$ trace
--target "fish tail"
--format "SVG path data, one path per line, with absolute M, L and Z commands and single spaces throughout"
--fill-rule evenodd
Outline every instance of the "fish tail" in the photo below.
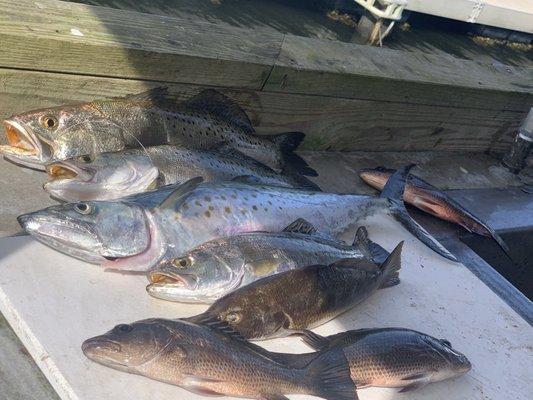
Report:
M 444 257 L 453 261 L 457 261 L 456 257 L 452 254 L 441 244 L 434 238 L 408 214 L 403 202 L 403 193 L 405 188 L 405 184 L 410 170 L 415 164 L 410 164 L 399 169 L 390 177 L 382 191 L 380 197 L 389 199 L 389 208 L 393 217 L 400 223 L 419 240 L 431 249 Z
M 403 246 L 403 242 L 402 240 L 390 254 L 380 267 L 383 272 L 383 279 L 380 288 L 384 288 L 394 286 L 400 283 L 399 272 L 401 268 L 401 255 Z
M 329 400 L 353 400 L 358 398 L 355 385 L 351 378 L 349 364 L 341 348 L 336 348 L 326 352 L 315 359 L 309 364 L 306 370 L 309 380 L 309 386 L 310 394 Z
M 311 181 L 300 173 L 290 164 L 286 164 L 283 168 L 281 173 L 292 179 L 297 187 L 303 189 L 311 191 L 322 191 L 320 187 Z
M 268 137 L 276 146 L 280 151 L 282 155 L 284 165 L 290 165 L 298 172 L 303 175 L 316 177 L 319 174 L 312 168 L 308 164 L 305 160 L 294 152 L 301 142 L 303 141 L 305 134 L 301 132 L 289 132 L 270 136 Z

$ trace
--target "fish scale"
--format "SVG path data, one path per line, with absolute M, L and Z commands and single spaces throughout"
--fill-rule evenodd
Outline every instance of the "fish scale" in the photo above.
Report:
M 327 337 L 323 337 L 312 332 L 304 332 L 304 341 L 313 348 L 320 351 L 342 348 L 350 366 L 351 376 L 358 388 L 370 386 L 402 388 L 406 391 L 421 387 L 429 383 L 442 380 L 465 373 L 471 368 L 470 362 L 464 355 L 453 349 L 447 341 L 434 338 L 428 335 L 413 330 L 397 328 L 379 328 L 375 329 L 364 329 L 349 331 Z

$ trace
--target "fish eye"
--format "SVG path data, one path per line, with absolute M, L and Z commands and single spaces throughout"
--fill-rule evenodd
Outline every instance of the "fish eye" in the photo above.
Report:
M 191 263 L 189 258 L 177 258 L 179 259 L 174 259 L 172 262 L 173 265 L 179 268 L 183 269 L 187 268 L 191 266 Z
M 132 331 L 133 329 L 134 328 L 130 325 L 126 324 L 120 324 L 116 326 L 115 329 L 116 330 L 120 332 L 127 333 Z
M 93 208 L 90 204 L 81 202 L 74 204 L 74 210 L 83 215 L 87 215 L 92 213 L 93 209 Z
M 89 155 L 83 155 L 78 158 L 80 162 L 87 163 L 91 163 L 93 161 L 93 157 L 92 157 Z
M 51 116 L 43 116 L 41 120 L 41 124 L 46 128 L 51 130 L 57 128 L 58 124 L 58 120 L 55 117 Z
M 237 312 L 231 312 L 227 314 L 225 320 L 229 323 L 235 324 L 240 322 L 242 318 L 241 314 Z

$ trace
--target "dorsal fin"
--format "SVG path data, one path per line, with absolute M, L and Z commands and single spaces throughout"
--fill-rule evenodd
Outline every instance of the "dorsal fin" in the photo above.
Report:
M 313 234 L 317 233 L 317 229 L 309 222 L 303 218 L 299 218 L 293 222 L 286 227 L 283 231 L 284 232 L 298 233 L 309 234 Z
M 166 87 L 157 87 L 149 90 L 134 94 L 131 94 L 121 98 L 116 98 L 116 99 L 128 102 L 138 102 L 149 103 L 155 105 L 167 105 L 174 104 L 174 101 L 169 97 L 168 88 Z
M 181 204 L 186 198 L 204 179 L 201 177 L 196 177 L 187 181 L 180 185 L 173 191 L 160 203 L 158 207 L 159 209 L 170 208 L 175 208 L 177 204 Z M 178 201 L 179 198 L 182 201 Z
M 243 109 L 231 99 L 214 89 L 207 89 L 202 91 L 184 103 L 186 107 L 192 110 L 199 110 L 206 111 L 242 129 L 247 133 L 254 133 L 255 131 L 252 126 L 251 122 Z
M 403 199 L 403 195 L 406 182 L 409 172 L 417 164 L 409 164 L 399 169 L 394 173 L 390 177 L 387 181 L 379 197 L 389 198 L 401 202 Z
M 316 357 L 316 353 L 295 354 L 275 353 L 267 350 L 246 340 L 246 339 L 225 322 L 207 313 L 204 313 L 199 315 L 187 318 L 184 319 L 195 324 L 204 326 L 210 329 L 214 332 L 221 334 L 224 336 L 240 342 L 248 347 L 248 349 L 255 352 L 261 356 L 266 358 L 278 364 L 295 368 L 303 368 L 312 360 Z

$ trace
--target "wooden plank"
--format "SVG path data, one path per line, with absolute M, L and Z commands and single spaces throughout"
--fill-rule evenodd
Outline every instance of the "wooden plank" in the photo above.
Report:
M 1 0 L 0 7 L 3 11 L 0 16 L 0 66 L 8 67 L 104 76 L 150 79 L 162 81 L 197 83 L 215 85 L 260 88 L 269 72 L 280 47 L 282 35 L 269 30 L 249 30 L 207 23 L 147 14 L 48 0 L 37 1 L 25 1 Z
M 505 151 L 512 139 L 514 131 L 525 116 L 526 112 L 484 110 L 468 108 L 419 105 L 397 102 L 385 102 L 336 98 L 327 96 L 299 95 L 218 88 L 233 98 L 246 110 L 259 133 L 274 133 L 297 130 L 305 132 L 307 136 L 301 148 L 306 150 L 371 151 L 417 151 L 421 150 L 484 151 L 489 149 L 500 153 Z M 0 118 L 31 109 L 78 101 L 87 101 L 97 98 L 117 96 L 138 92 L 162 85 L 168 86 L 178 100 L 185 100 L 205 87 L 195 85 L 177 84 L 62 74 L 0 69 Z
M 440 54 L 436 55 L 387 49 L 380 49 L 348 43 L 314 39 L 278 33 L 272 30 L 247 29 L 215 24 L 189 18 L 176 18 L 48 0 L 36 2 L 25 0 L 0 0 L 0 6 L 5 10 L 0 16 L 0 66 L 4 67 L 161 81 L 245 88 L 275 92 L 307 94 L 367 100 L 387 101 L 496 110 L 524 111 L 532 104 L 532 69 L 478 63 Z
M 429 54 L 357 45 L 340 42 L 327 42 L 314 39 L 287 35 L 284 40 L 280 54 L 263 90 L 288 93 L 317 94 L 336 97 L 405 102 L 412 103 L 490 109 L 499 109 L 521 111 L 528 109 L 533 104 L 533 69 L 499 65 L 490 65 L 439 54 Z

